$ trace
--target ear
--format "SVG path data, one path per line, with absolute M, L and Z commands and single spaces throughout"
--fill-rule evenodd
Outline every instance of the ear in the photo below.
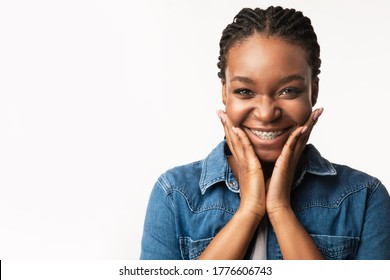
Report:
M 313 81 L 312 86 L 312 90 L 311 88 L 312 93 L 311 94 L 312 106 L 314 107 L 317 102 L 318 98 L 319 88 L 319 79 L 317 76 Z
M 225 80 L 221 80 L 222 86 L 222 101 L 225 106 L 226 106 L 227 98 L 226 82 Z

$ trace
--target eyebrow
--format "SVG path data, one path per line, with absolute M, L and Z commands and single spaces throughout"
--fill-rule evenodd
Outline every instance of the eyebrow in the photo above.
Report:
M 305 81 L 305 78 L 302 76 L 298 74 L 294 74 L 283 78 L 278 82 L 282 83 L 286 83 L 296 80 L 300 80 Z
M 279 83 L 283 84 L 286 83 L 296 80 L 300 80 L 305 81 L 305 78 L 302 76 L 298 74 L 294 74 L 284 77 L 280 80 L 279 79 Z M 254 85 L 255 83 L 256 82 L 252 79 L 248 77 L 244 76 L 234 76 L 230 81 L 230 83 L 237 81 L 248 84 Z
M 233 77 L 230 81 L 230 83 L 231 83 L 235 81 L 239 81 L 240 82 L 254 85 L 255 84 L 254 80 L 248 77 L 242 76 L 237 76 Z

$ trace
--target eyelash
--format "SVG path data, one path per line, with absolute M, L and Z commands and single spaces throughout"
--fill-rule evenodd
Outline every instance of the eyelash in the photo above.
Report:
M 256 94 L 252 91 L 248 89 L 244 88 L 242 88 L 234 90 L 234 93 L 242 96 L 248 96 Z
M 302 91 L 296 88 L 286 88 L 282 90 L 279 94 L 279 96 L 295 96 L 301 93 Z
M 282 90 L 278 95 L 279 96 L 293 97 L 296 96 L 302 92 L 300 89 L 294 88 L 289 87 Z M 244 88 L 240 88 L 235 90 L 234 89 L 234 93 L 241 96 L 246 97 L 252 96 L 256 94 L 252 91 L 248 89 Z

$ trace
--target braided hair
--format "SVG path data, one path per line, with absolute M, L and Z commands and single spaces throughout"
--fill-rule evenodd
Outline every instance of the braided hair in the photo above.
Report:
M 269 37 L 270 36 L 278 37 L 291 43 L 300 46 L 306 51 L 308 62 L 312 70 L 313 78 L 316 78 L 320 72 L 321 59 L 320 58 L 320 47 L 317 41 L 317 37 L 311 24 L 311 20 L 300 12 L 293 9 L 285 9 L 281 7 L 275 7 L 271 6 L 265 10 L 258 8 L 253 9 L 247 8 L 242 9 L 235 17 L 232 23 L 225 28 L 220 39 L 220 50 L 219 61 L 217 65 L 219 69 L 218 77 L 224 80 L 228 53 L 232 46 L 243 41 L 256 33 Z

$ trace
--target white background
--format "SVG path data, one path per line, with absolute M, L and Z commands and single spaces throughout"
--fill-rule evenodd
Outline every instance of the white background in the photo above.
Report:
M 221 32 L 241 8 L 282 4 L 302 11 L 311 18 L 319 39 L 323 59 L 318 107 L 324 107 L 325 111 L 312 134 L 311 140 L 327 159 L 363 170 L 381 179 L 386 186 L 390 187 L 388 119 L 390 47 L 390 4 L 386 1 L 231 1 L 156 0 L 150 1 L 78 0 L 56 1 L 1 0 L 0 5 L 0 259 L 135 259 L 139 257 L 143 222 L 148 196 L 157 177 L 168 168 L 204 158 L 223 137 L 223 129 L 214 111 L 223 108 L 220 98 L 221 92 L 216 66 Z

